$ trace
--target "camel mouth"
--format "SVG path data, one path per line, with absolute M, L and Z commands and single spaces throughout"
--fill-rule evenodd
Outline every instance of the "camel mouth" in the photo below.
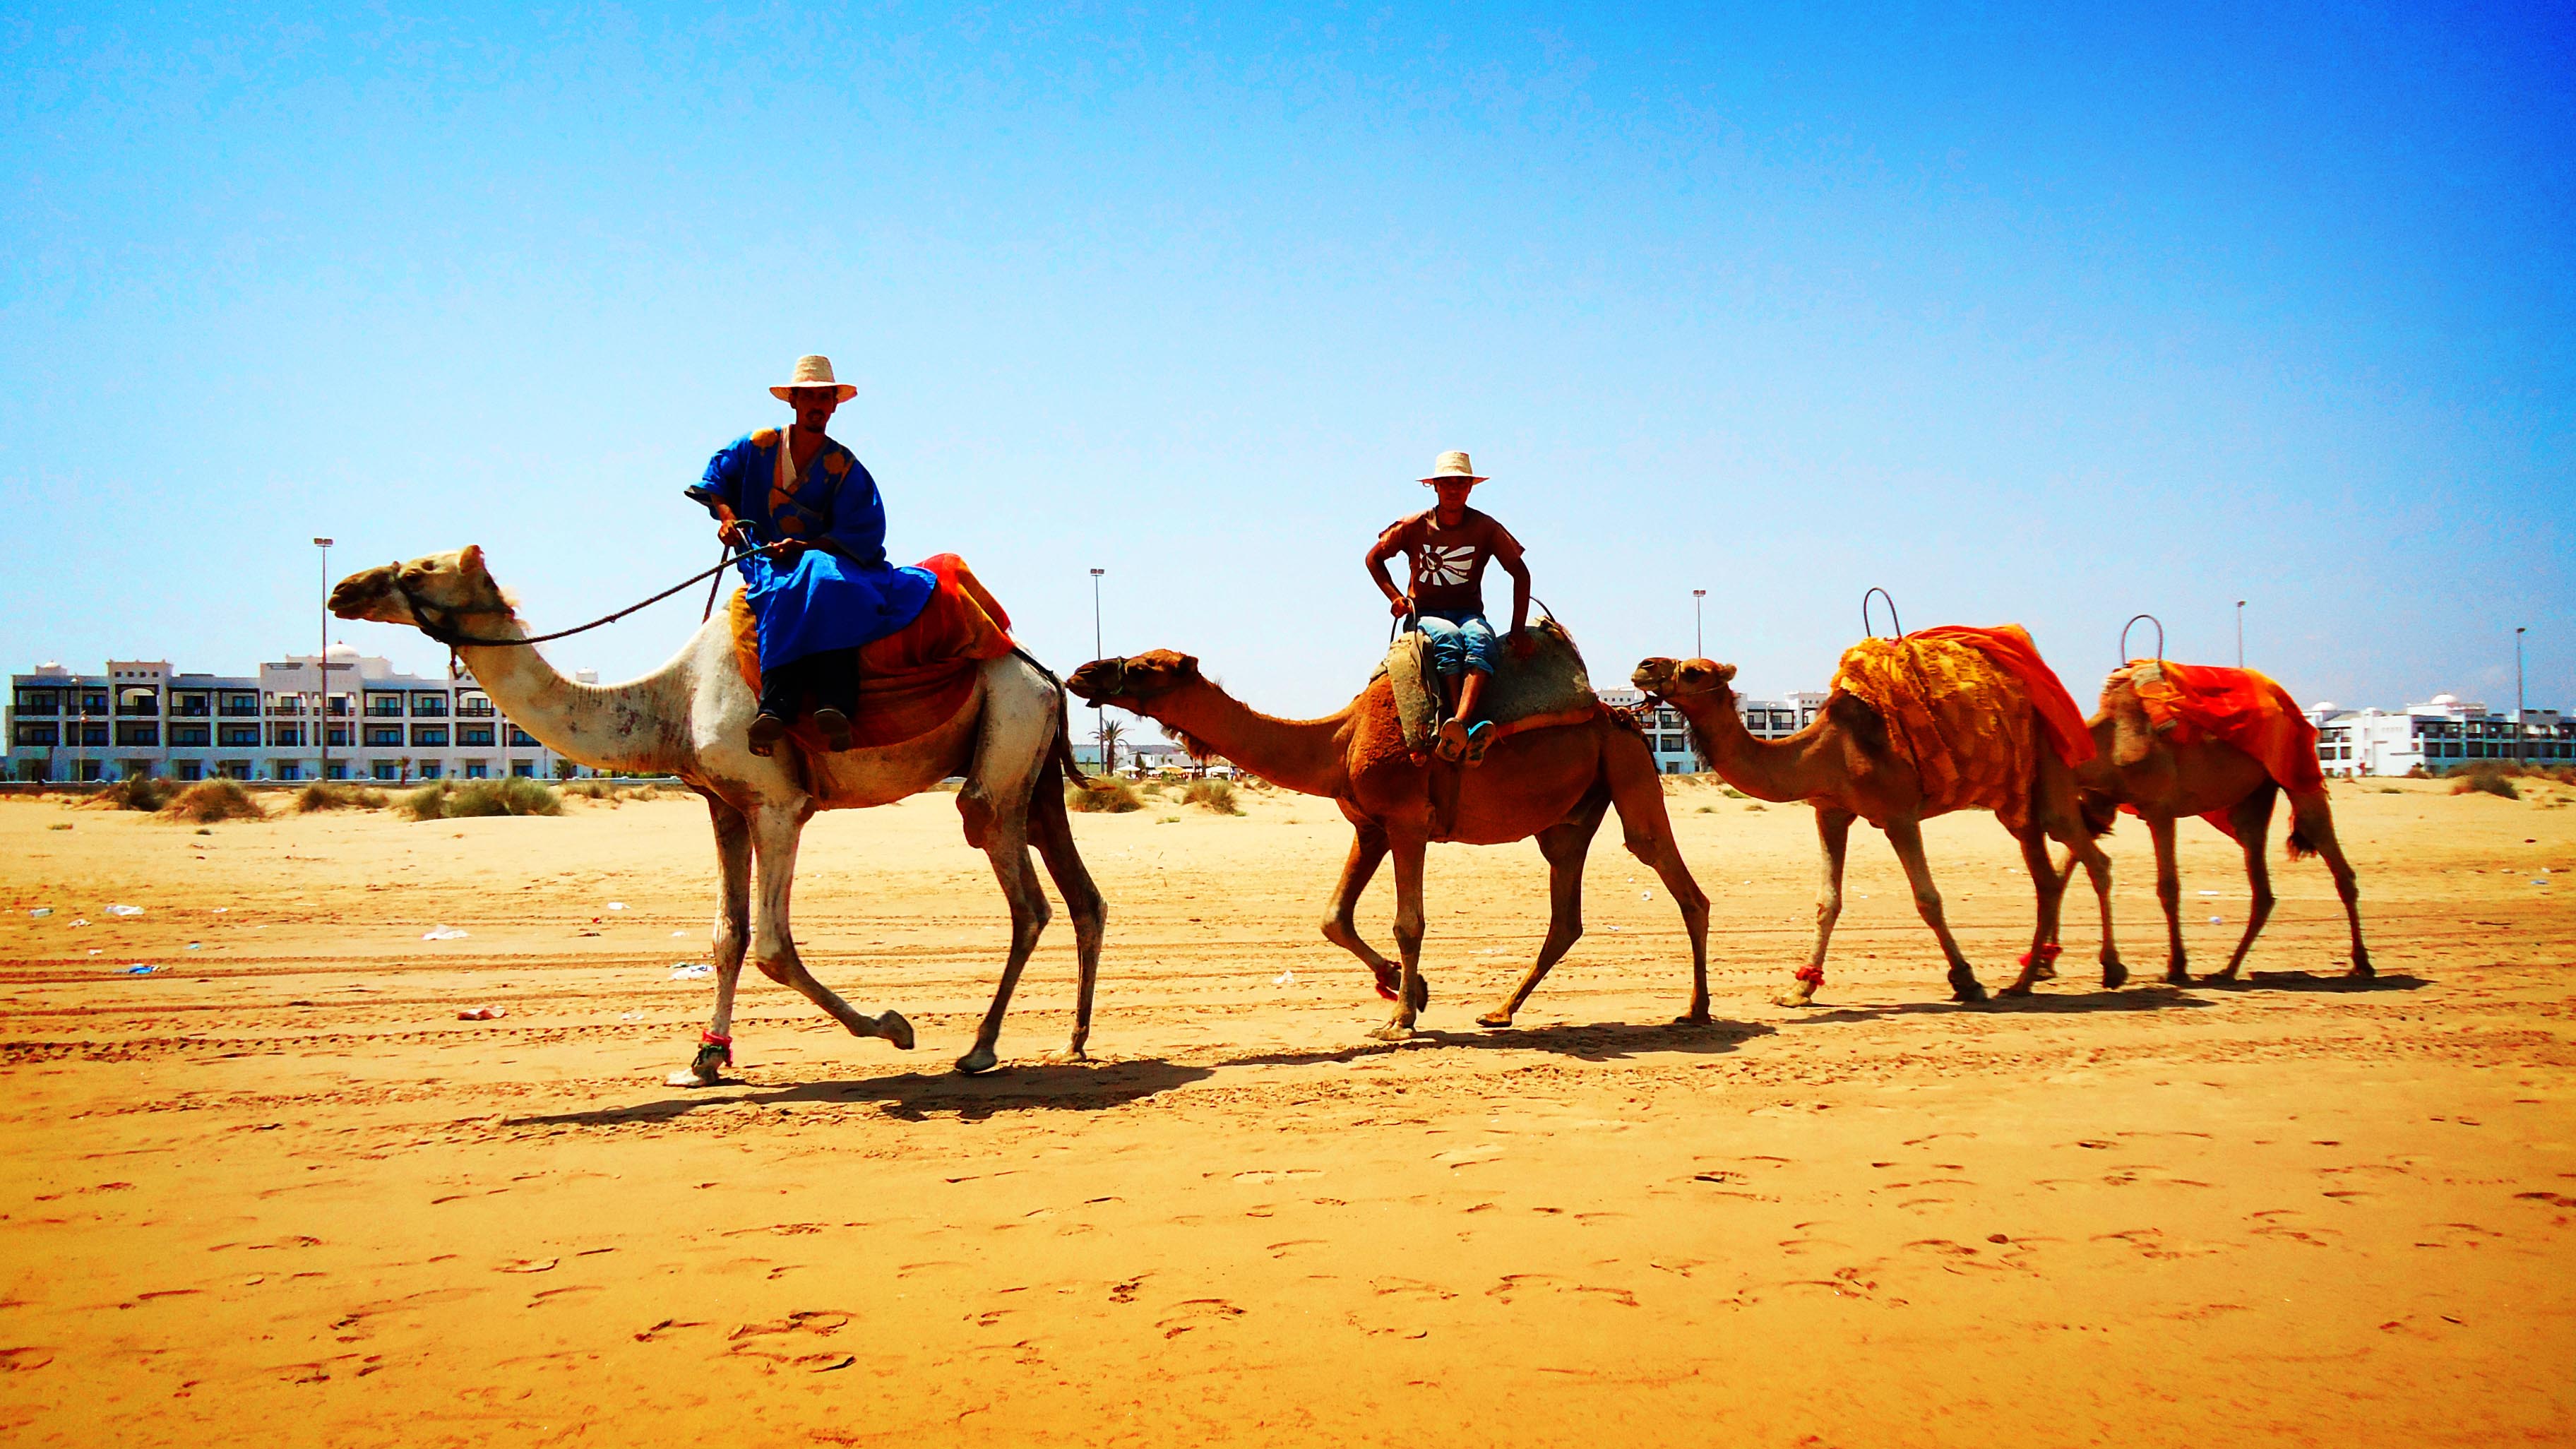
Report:
M 329 595 L 328 608 L 338 618 L 353 620 L 373 617 L 370 612 L 384 600 L 388 592 L 389 569 L 383 565 L 348 576 L 336 584 Z
M 1124 659 L 1105 658 L 1092 661 L 1076 669 L 1064 680 L 1067 691 L 1084 702 L 1096 705 L 1124 693 Z

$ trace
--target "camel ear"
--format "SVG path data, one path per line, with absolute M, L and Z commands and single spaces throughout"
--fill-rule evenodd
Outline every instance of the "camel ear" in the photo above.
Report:
M 485 561 L 484 551 L 478 545 L 467 545 L 458 555 L 458 569 L 470 579 L 489 581 L 490 577 Z
M 2122 675 L 2114 675 L 2106 684 L 2101 696 L 2101 706 L 2114 723 L 2113 764 L 2123 767 L 2132 766 L 2146 758 L 2152 743 L 2152 730 L 2142 704 L 2130 680 Z
M 1178 656 L 1176 671 L 1179 676 L 1185 678 L 1199 678 L 1199 662 L 1195 656 L 1183 654 Z
M 1737 666 L 1724 663 L 1715 663 L 1713 667 L 1718 683 L 1730 685 L 1737 672 Z

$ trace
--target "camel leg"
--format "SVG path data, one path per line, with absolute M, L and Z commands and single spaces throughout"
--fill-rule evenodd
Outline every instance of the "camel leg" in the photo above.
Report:
M 1075 845 L 1064 804 L 1061 770 L 1051 764 L 1032 798 L 1030 828 L 1032 839 L 1073 919 L 1079 967 L 1078 991 L 1074 1027 L 1064 1059 L 1084 1061 L 1105 926 L 1105 903 Z
M 2352 940 L 2352 966 L 2350 974 L 2361 979 L 2376 976 L 2364 943 L 2359 909 L 2357 877 L 2344 856 L 2336 836 L 2326 795 L 2322 791 L 2311 794 L 2291 794 L 2293 845 L 2303 843 L 2325 859 L 2347 914 Z
M 802 963 L 790 932 L 789 913 L 791 889 L 801 829 L 811 810 L 801 799 L 795 808 L 766 803 L 753 811 L 749 832 L 756 871 L 752 957 L 764 976 L 799 992 L 855 1035 L 882 1037 L 899 1049 L 910 1050 L 914 1039 L 910 1023 L 891 1010 L 876 1018 L 858 1011 L 812 977 Z
M 1947 926 L 1941 898 L 1929 871 L 1922 845 L 1918 821 L 1892 820 L 1882 828 L 1906 873 L 1920 915 L 1934 933 L 1948 963 L 1948 978 L 1958 1002 L 1984 1001 L 1987 995 Z
M 1795 975 L 1793 989 L 1775 999 L 1779 1005 L 1798 1006 L 1810 1005 L 1823 980 L 1823 970 L 1831 937 L 1842 907 L 1842 888 L 1849 833 L 1856 816 L 1847 810 L 1822 805 L 1814 807 L 1822 857 L 1822 870 L 1816 907 L 1816 931 L 1808 961 Z
M 997 1059 L 994 1050 L 1010 998 L 1051 913 L 1027 848 L 1029 821 L 1025 810 L 998 815 L 988 828 L 984 846 L 1012 913 L 1012 936 L 1008 957 L 994 996 L 970 1051 L 956 1061 L 957 1071 L 971 1075 L 992 1069 Z
M 1427 841 L 1419 837 L 1390 835 L 1390 847 L 1394 855 L 1397 892 L 1397 912 L 1394 927 L 1401 959 L 1401 995 L 1389 1024 L 1371 1034 L 1381 1040 L 1399 1041 L 1413 1036 L 1416 1017 L 1414 994 L 1420 980 L 1420 953 L 1425 931 L 1423 888 Z
M 1477 1018 L 1478 1024 L 1494 1028 L 1510 1026 L 1516 1013 L 1552 968 L 1582 936 L 1581 903 L 1582 875 L 1589 847 L 1609 804 L 1608 792 L 1596 789 L 1579 805 L 1576 816 L 1541 831 L 1535 839 L 1550 869 L 1550 926 L 1532 967 L 1503 1003 Z
M 2277 787 L 2267 782 L 2229 810 L 2229 817 L 2244 855 L 2251 898 L 2246 928 L 2227 964 L 2209 979 L 2219 981 L 2233 981 L 2272 910 L 2275 902 L 2264 852 Z
M 2067 842 L 2074 856 L 2081 858 L 2095 893 L 2100 920 L 2101 942 L 2098 958 L 2104 987 L 2114 989 L 2124 986 L 2129 976 L 2115 943 L 2112 901 L 2112 865 L 2107 855 L 2084 829 L 2079 817 L 2074 826 L 2075 836 Z M 2061 893 L 2058 913 L 2048 939 L 2055 942 L 2062 927 L 2062 891 L 2071 883 L 2073 862 L 2071 858 L 2064 868 L 2056 872 Z M 2042 970 L 2053 977 L 2043 960 Z
M 713 1011 L 690 1068 L 669 1075 L 668 1084 L 676 1086 L 708 1086 L 720 1081 L 722 1067 L 731 1061 L 731 1018 L 739 975 L 749 941 L 750 894 L 752 853 L 749 824 L 741 811 L 711 795 L 707 797 L 719 859 L 719 911 L 712 929 L 716 992 Z
M 2171 815 L 2156 815 L 2146 818 L 2154 849 L 2157 874 L 2156 892 L 2168 927 L 2169 957 L 2165 980 L 2171 984 L 2186 985 L 2190 983 L 2184 938 L 2180 925 L 2180 893 L 2176 841 L 2176 821 Z
M 2047 946 L 2059 936 L 2063 894 L 2072 877 L 2072 863 L 2062 873 L 2049 861 L 2047 836 L 2034 824 L 2016 837 L 2034 885 L 2037 909 L 2031 948 L 2022 957 L 2019 976 L 2000 993 L 2008 997 L 2030 995 L 2039 973 L 2047 968 Z
M 1370 946 L 1357 930 L 1354 918 L 1356 906 L 1389 850 L 1386 832 L 1380 825 L 1355 823 L 1355 837 L 1321 929 L 1326 939 L 1356 956 L 1373 974 L 1376 992 L 1385 1000 L 1396 1001 L 1402 969 Z M 1427 1005 L 1427 983 L 1416 982 L 1414 1002 L 1417 1011 Z
M 1682 860 L 1665 806 L 1661 778 L 1641 740 L 1621 734 L 1604 753 L 1604 763 L 1612 799 L 1620 815 L 1627 850 L 1655 870 L 1679 908 L 1693 951 L 1693 986 L 1688 1010 L 1675 1024 L 1704 1024 L 1709 1020 L 1706 960 L 1707 899 Z

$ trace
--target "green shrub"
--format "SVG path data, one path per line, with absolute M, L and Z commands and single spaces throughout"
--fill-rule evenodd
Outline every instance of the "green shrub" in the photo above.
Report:
M 458 782 L 443 781 L 424 786 L 404 797 L 403 808 L 417 821 L 502 816 L 561 815 L 562 799 L 555 788 L 533 778 L 513 776 L 505 779 Z
M 1237 804 L 1233 786 L 1228 781 L 1208 779 L 1193 780 L 1182 790 L 1182 804 L 1202 807 L 1220 815 L 1240 816 L 1244 813 Z
M 512 777 L 499 782 L 501 798 L 510 815 L 559 816 L 562 811 L 561 798 L 553 788 L 531 777 Z
M 403 799 L 401 808 L 415 821 L 426 822 L 444 818 L 446 797 L 451 787 L 445 781 L 425 785 L 407 794 Z
M 316 782 L 303 787 L 295 797 L 296 810 L 303 813 L 345 808 L 379 809 L 387 805 L 389 797 L 380 789 Z
M 160 811 L 164 818 L 201 825 L 236 819 L 265 820 L 266 811 L 240 784 L 228 778 L 215 778 L 191 784 Z
M 1065 803 L 1069 810 L 1087 813 L 1125 813 L 1143 809 L 1143 800 L 1137 786 L 1127 781 L 1114 777 L 1094 776 L 1084 786 L 1068 782 L 1065 788 Z
M 2490 794 L 2507 799 L 2520 799 L 2520 794 L 2509 775 L 2517 772 L 2501 762 L 2479 762 L 2454 773 L 2451 793 L 2455 795 L 2477 792 Z

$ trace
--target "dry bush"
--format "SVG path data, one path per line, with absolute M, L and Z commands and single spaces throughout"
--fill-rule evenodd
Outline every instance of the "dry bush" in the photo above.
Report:
M 451 787 L 443 781 L 426 785 L 407 794 L 402 800 L 402 809 L 418 822 L 436 821 L 445 817 L 445 800 Z
M 2520 799 L 2520 793 L 2509 776 L 2514 772 L 2507 762 L 2481 761 L 2454 773 L 2451 793 L 2455 795 L 2471 793 L 2485 793 L 2508 799 Z
M 425 786 L 405 797 L 404 807 L 416 821 L 503 816 L 561 815 L 562 799 L 555 788 L 533 778 L 515 777 L 458 782 L 444 781 Z
M 148 812 L 158 811 L 169 802 L 172 792 L 171 782 L 152 776 L 139 776 L 117 781 L 90 795 L 76 808 L 130 810 Z
M 1245 813 L 1237 803 L 1233 786 L 1227 781 L 1210 779 L 1192 780 L 1182 791 L 1181 800 L 1184 805 L 1199 806 L 1219 815 L 1240 816 Z
M 264 820 L 268 817 L 262 806 L 236 781 L 226 778 L 215 778 L 191 784 L 159 812 L 164 819 L 203 825 L 229 820 Z
M 1065 788 L 1065 804 L 1069 810 L 1087 813 L 1125 813 L 1143 809 L 1143 797 L 1135 785 L 1122 779 L 1094 776 L 1087 784 L 1079 785 L 1068 782 Z
M 345 808 L 381 809 L 389 802 L 389 796 L 381 789 L 315 782 L 298 791 L 295 798 L 295 808 L 303 813 Z

